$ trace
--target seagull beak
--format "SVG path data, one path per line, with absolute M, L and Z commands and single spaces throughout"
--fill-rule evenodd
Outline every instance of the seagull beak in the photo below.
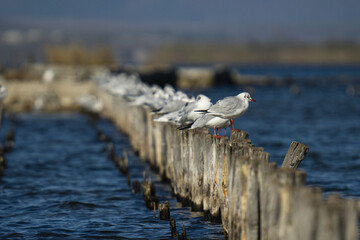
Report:
M 255 102 L 257 101 L 255 100 L 251 98 L 250 97 L 250 101 Z

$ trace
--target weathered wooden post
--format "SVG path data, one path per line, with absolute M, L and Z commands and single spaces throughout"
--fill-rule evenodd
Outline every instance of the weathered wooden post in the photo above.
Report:
M 170 223 L 171 237 L 175 237 L 177 236 L 176 223 L 174 218 L 171 218 Z
M 174 154 L 173 159 L 173 164 L 172 171 L 173 169 L 173 174 L 171 177 L 171 183 L 173 187 L 175 196 L 179 197 L 180 196 L 181 196 L 182 168 L 181 160 L 182 158 L 181 137 L 181 133 L 175 128 L 173 128 L 173 136 L 172 140 L 173 154 Z
M 316 234 L 318 226 L 319 208 L 322 203 L 322 193 L 321 189 L 317 188 L 301 187 L 296 187 L 293 192 L 294 193 L 291 197 L 293 202 L 291 210 L 293 216 L 294 216 L 291 223 L 293 227 L 293 235 L 290 239 L 316 239 Z
M 213 163 L 211 171 L 212 171 L 211 175 L 213 176 L 213 180 L 211 181 L 210 194 L 210 217 L 211 221 L 216 222 L 221 222 L 221 216 L 220 195 L 222 190 L 221 185 L 221 179 L 220 175 L 222 175 L 222 168 L 224 157 L 224 150 L 226 145 L 227 139 L 228 138 L 222 138 L 220 139 L 214 139 L 215 149 L 214 148 L 215 151 L 213 157 Z
M 247 190 L 246 188 L 247 195 L 246 197 L 247 209 L 245 213 L 245 230 L 247 239 L 251 240 L 252 239 L 259 239 L 260 225 L 260 218 L 259 220 L 260 212 L 260 193 L 258 175 L 258 167 L 261 162 L 257 159 L 252 159 L 249 161 L 249 165 L 247 181 Z
M 230 212 L 232 208 L 232 196 L 233 182 L 234 174 L 235 156 L 234 158 L 235 152 L 235 147 L 231 146 L 230 141 L 227 145 L 226 153 L 227 151 L 226 167 L 224 164 L 224 172 L 226 172 L 226 175 L 225 175 L 223 180 L 224 184 L 224 201 L 225 201 L 224 205 L 222 209 L 222 221 L 224 230 L 227 235 L 230 233 L 231 217 L 231 212 Z
M 222 222 L 224 218 L 224 214 L 228 214 L 227 207 L 227 175 L 228 153 L 228 143 L 229 143 L 227 138 L 223 138 L 218 147 L 217 160 L 217 166 L 216 179 L 218 195 L 217 206 L 221 215 L 217 221 Z
M 171 181 L 173 179 L 174 173 L 174 164 L 175 154 L 177 146 L 174 142 L 175 136 L 175 128 L 170 123 L 166 123 L 166 133 L 165 131 L 166 137 L 166 156 L 165 161 L 166 159 L 165 168 L 165 178 Z
M 309 147 L 302 143 L 299 143 L 295 141 L 294 140 L 291 144 L 289 149 L 284 159 L 283 163 L 281 167 L 284 168 L 290 168 L 297 169 L 301 162 L 305 157 L 309 150 Z
M 211 216 L 210 212 L 211 208 L 211 198 L 212 188 L 214 181 L 215 157 L 216 149 L 216 145 L 215 143 L 216 139 L 209 135 L 207 135 L 205 140 L 206 140 L 204 147 L 205 154 L 204 161 L 204 169 L 203 192 L 204 196 L 203 201 L 204 216 L 206 220 L 211 220 Z
M 155 116 L 151 114 L 150 110 L 147 110 L 146 112 L 147 124 L 146 143 L 147 149 L 147 155 L 145 161 L 149 161 L 151 163 L 155 161 L 155 154 L 156 148 L 155 148 L 154 130 L 154 125 L 156 124 L 153 120 L 156 115 Z
M 203 186 L 204 176 L 204 158 L 205 152 L 201 149 L 204 149 L 204 140 L 206 137 L 208 131 L 200 130 L 195 130 L 193 136 L 193 142 L 190 148 L 192 158 L 190 160 L 189 165 L 191 188 L 191 195 L 192 207 L 191 205 L 193 211 L 203 211 L 203 192 L 204 184 Z

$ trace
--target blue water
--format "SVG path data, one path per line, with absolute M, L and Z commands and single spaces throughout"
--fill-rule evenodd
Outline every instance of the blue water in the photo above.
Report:
M 245 74 L 261 76 L 269 76 L 283 78 L 292 78 L 300 82 L 310 81 L 308 80 L 314 81 L 313 83 L 320 81 L 324 83 L 329 81 L 341 82 L 345 80 L 353 81 L 357 82 L 360 78 L 360 65 L 284 65 L 244 65 L 242 66 L 234 66 L 231 68 L 238 70 L 241 74 Z
M 16 130 L 15 146 L 12 152 L 7 154 L 8 165 L 1 180 L 0 188 L 0 239 L 42 239 L 46 238 L 69 239 L 172 239 L 168 221 L 164 221 L 154 217 L 153 211 L 146 208 L 141 195 L 133 194 L 127 182 L 127 178 L 123 176 L 106 156 L 104 149 L 105 145 L 97 139 L 96 131 L 91 126 L 85 116 L 74 114 L 69 115 L 20 115 Z M 187 235 L 193 239 L 223 239 L 222 226 L 204 221 L 201 213 L 191 212 L 189 208 L 182 207 L 171 194 L 171 190 L 169 186 L 160 182 L 159 178 L 151 173 L 147 165 L 142 162 L 129 149 L 129 160 L 131 180 L 142 180 L 142 174 L 144 170 L 150 174 L 155 185 L 160 202 L 169 201 L 171 209 L 171 217 L 175 218 L 180 233 L 183 223 L 187 230 Z M 112 139 L 119 154 L 125 149 L 130 148 L 127 138 L 116 130 L 110 122 L 101 119 L 97 127 L 108 134 Z M 10 127 L 10 122 L 6 118 L 0 133 L 2 137 Z

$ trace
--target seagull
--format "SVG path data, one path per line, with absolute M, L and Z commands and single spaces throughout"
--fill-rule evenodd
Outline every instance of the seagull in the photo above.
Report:
M 191 126 L 197 119 L 201 117 L 204 113 L 198 111 L 204 111 L 208 109 L 209 109 L 212 104 L 210 98 L 200 93 L 197 97 L 195 102 L 190 103 L 186 106 L 184 107 L 183 112 L 181 117 L 177 122 L 181 129 L 182 128 L 187 126 Z
M 207 110 L 212 104 L 211 105 L 211 101 L 207 96 L 200 94 L 196 97 L 196 100 L 188 103 L 180 109 L 176 111 L 171 112 L 154 119 L 155 122 L 169 122 L 179 126 L 182 128 L 188 126 L 190 127 L 195 120 L 201 117 L 204 113 L 200 112 L 197 111 L 202 110 Z
M 179 110 L 167 113 L 165 115 L 161 115 L 160 117 L 154 119 L 153 121 L 158 122 L 169 122 L 174 124 L 177 125 L 179 120 L 182 116 L 184 112 L 184 108 L 186 107 L 184 107 Z
M 94 113 L 100 113 L 103 109 L 103 104 L 95 95 L 89 94 L 84 94 L 86 95 L 82 95 L 77 98 L 76 97 L 76 102 L 79 107 L 87 111 Z
M 7 94 L 7 89 L 4 87 L 6 86 L 0 85 L 0 101 L 2 101 L 6 98 Z
M 220 128 L 224 128 L 225 129 L 225 133 L 224 136 L 226 136 L 226 128 L 230 125 L 230 121 L 231 120 L 216 116 L 215 116 L 208 114 L 204 114 L 193 123 L 190 127 L 186 127 L 180 128 L 180 130 L 187 129 L 207 128 L 214 128 L 214 135 L 212 135 L 216 138 L 221 138 L 221 136 L 219 136 L 219 130 Z
M 235 130 L 233 119 L 242 116 L 247 110 L 249 106 L 249 102 L 256 102 L 255 100 L 251 98 L 250 94 L 246 92 L 242 92 L 236 96 L 225 97 L 224 99 L 219 100 L 216 104 L 212 106 L 207 110 L 205 111 L 201 111 L 206 113 L 206 115 L 210 115 L 220 117 L 225 119 L 229 119 L 231 123 L 231 130 L 240 131 L 236 129 Z
M 182 109 L 188 105 L 190 103 L 195 101 L 195 100 L 191 95 L 190 99 L 189 96 L 181 92 L 177 92 L 172 98 L 167 100 L 165 104 L 162 108 L 158 109 L 152 111 L 153 114 L 159 114 L 161 115 L 173 112 L 178 111 Z

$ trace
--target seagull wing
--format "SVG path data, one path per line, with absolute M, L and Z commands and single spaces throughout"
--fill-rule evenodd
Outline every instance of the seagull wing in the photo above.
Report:
M 208 110 L 208 114 L 209 113 L 212 115 L 224 117 L 226 117 L 226 115 L 230 115 L 234 113 L 237 109 L 241 108 L 243 104 L 241 100 L 236 97 L 232 96 L 233 97 L 227 97 L 221 100 L 220 100 Z

